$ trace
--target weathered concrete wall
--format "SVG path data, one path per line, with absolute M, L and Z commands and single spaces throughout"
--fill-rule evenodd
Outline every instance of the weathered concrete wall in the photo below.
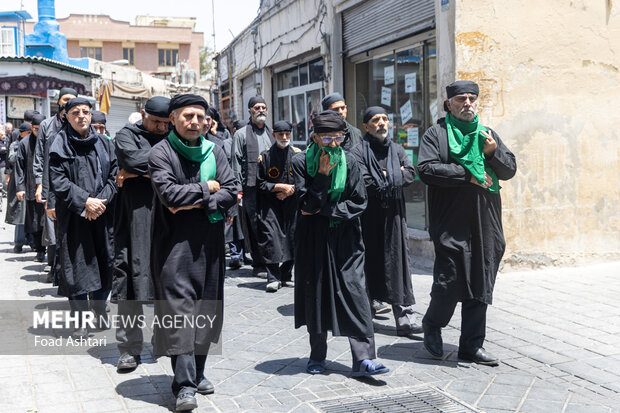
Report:
M 620 257 L 620 136 L 618 106 L 612 99 L 620 95 L 620 1 L 604 0 L 501 0 L 455 1 L 455 69 L 456 78 L 476 80 L 481 86 L 481 120 L 496 130 L 518 159 L 518 174 L 513 180 L 503 183 L 504 229 L 507 242 L 506 263 L 510 265 L 529 264 L 559 264 L 587 259 Z

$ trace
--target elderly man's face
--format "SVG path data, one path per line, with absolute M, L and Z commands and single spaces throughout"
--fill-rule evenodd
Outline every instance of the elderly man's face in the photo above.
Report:
M 91 120 L 91 109 L 88 105 L 84 104 L 80 104 L 71 108 L 70 110 L 66 112 L 66 117 L 69 123 L 78 134 L 83 137 L 87 137 L 89 132 Z
M 377 114 L 371 118 L 368 122 L 363 124 L 364 128 L 369 134 L 382 141 L 386 139 L 388 135 L 389 121 L 389 117 L 385 114 Z
M 328 110 L 331 110 L 340 114 L 345 120 L 347 116 L 347 107 L 344 101 L 336 101 L 329 106 Z
M 267 114 L 268 112 L 266 104 L 262 103 L 256 103 L 253 107 L 249 109 L 249 113 L 253 121 L 259 123 L 265 123 L 265 122 L 267 118 Z
M 145 129 L 149 132 L 156 135 L 166 135 L 169 131 L 169 118 L 155 116 L 146 112 L 143 108 L 141 112 L 142 118 L 142 123 Z
M 7 122 L 5 126 L 5 132 L 8 137 L 12 132 L 13 130 L 13 124 L 9 122 Z
M 478 103 L 478 96 L 474 94 L 469 94 L 468 93 L 454 96 L 448 100 L 448 107 L 452 115 L 460 121 L 469 122 L 473 121 L 477 113 Z
M 289 131 L 283 131 L 281 132 L 273 132 L 274 137 L 277 143 L 280 148 L 285 148 L 290 145 L 291 132 Z
M 196 140 L 200 137 L 205 121 L 205 111 L 204 107 L 195 105 L 197 106 L 188 106 L 177 109 L 170 114 L 170 119 L 180 137 L 190 141 Z

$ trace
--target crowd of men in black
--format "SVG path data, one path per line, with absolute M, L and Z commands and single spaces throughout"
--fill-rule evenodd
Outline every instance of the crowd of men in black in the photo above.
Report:
M 106 325 L 106 299 L 118 303 L 118 314 L 142 315 L 142 302 L 185 300 L 172 310 L 180 314 L 195 314 L 205 310 L 196 302 L 224 302 L 225 248 L 230 251 L 229 270 L 251 263 L 255 275 L 266 277 L 266 292 L 274 293 L 285 286 L 294 288 L 295 327 L 307 326 L 311 353 L 305 371 L 318 375 L 326 370 L 327 332 L 350 339 L 353 377 L 388 373 L 385 365 L 375 362 L 373 315 L 392 306 L 397 335 L 414 339 L 423 332 L 424 345 L 434 358 L 443 358 L 441 330 L 450 321 L 457 302 L 463 302 L 459 358 L 493 366 L 499 361 L 483 349 L 486 315 L 504 245 L 498 180 L 510 179 L 516 172 L 516 160 L 495 132 L 478 123 L 478 85 L 468 81 L 457 81 L 447 87 L 446 116 L 426 131 L 421 143 L 416 171 L 402 146 L 389 139 L 389 117 L 384 107 L 368 107 L 363 113 L 364 134 L 346 121 L 347 107 L 340 93 L 328 94 L 322 101 L 323 111 L 313 116 L 311 138 L 304 152 L 291 145 L 292 125 L 285 120 L 266 126 L 268 107 L 260 95 L 249 100 L 249 122 L 234 121 L 231 135 L 215 109 L 200 96 L 190 94 L 149 98 L 141 112 L 142 120 L 125 126 L 112 139 L 105 134 L 105 115 L 92 109 L 90 102 L 66 87 L 59 92 L 59 112 L 50 118 L 28 111 L 23 122 L 0 146 L 5 156 L 8 199 L 7 222 L 15 224 L 15 253 L 27 242 L 36 252 L 36 261 L 48 260 L 48 281 L 58 286 L 58 295 L 68 297 L 72 311 L 93 311 L 102 329 Z M 215 388 L 203 373 L 210 344 L 217 341 L 223 325 L 221 319 L 210 330 L 155 330 L 154 354 L 170 356 L 174 373 L 172 388 L 179 411 L 197 407 L 195 393 L 212 394 Z M 431 303 L 420 327 L 416 320 L 407 246 L 407 226 L 403 188 L 412 183 L 417 173 L 429 188 L 430 233 L 436 252 Z M 140 327 L 122 326 L 116 332 L 120 356 L 117 367 L 120 372 L 137 368 L 144 340 Z M 78 338 L 89 335 L 86 325 L 73 332 Z

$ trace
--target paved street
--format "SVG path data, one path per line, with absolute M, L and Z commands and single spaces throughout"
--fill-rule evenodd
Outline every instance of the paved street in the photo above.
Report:
M 456 357 L 460 320 L 457 314 L 444 332 L 446 355 L 443 361 L 430 360 L 421 342 L 396 337 L 392 316 L 376 319 L 376 341 L 379 360 L 391 368 L 391 372 L 374 381 L 359 381 L 349 377 L 350 353 L 347 338 L 329 338 L 328 374 L 310 377 L 304 370 L 309 352 L 306 331 L 293 328 L 293 289 L 283 289 L 273 295 L 264 292 L 265 281 L 251 276 L 249 268 L 229 273 L 226 281 L 223 355 L 209 357 L 205 374 L 216 384 L 216 395 L 198 396 L 199 412 L 262 411 L 319 411 L 319 401 L 362 395 L 389 394 L 435 388 L 478 411 L 493 413 L 506 412 L 589 413 L 620 412 L 620 262 L 580 268 L 568 268 L 500 274 L 495 291 L 495 301 L 488 314 L 487 350 L 502 358 L 503 363 L 495 368 L 459 362 Z M 0 356 L 0 412 L 165 412 L 173 409 L 174 401 L 170 388 L 171 370 L 168 357 L 154 359 L 147 344 L 142 355 L 143 362 L 134 373 L 116 374 L 117 351 L 113 342 L 97 354 L 77 356 Z M 34 253 L 13 254 L 12 249 L 13 226 L 6 225 L 0 232 L 0 298 L 4 300 L 25 299 L 66 300 L 55 295 L 55 288 L 44 282 L 43 265 L 33 262 Z M 413 280 L 419 314 L 425 311 L 432 279 L 428 273 L 414 272 Z

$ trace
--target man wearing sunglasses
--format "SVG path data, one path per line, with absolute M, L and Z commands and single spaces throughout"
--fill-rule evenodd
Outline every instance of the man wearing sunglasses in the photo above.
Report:
M 327 332 L 331 330 L 334 336 L 348 336 L 353 359 L 352 376 L 364 376 L 386 373 L 390 369 L 374 361 L 376 357 L 373 327 L 370 304 L 366 292 L 366 283 L 364 273 L 364 247 L 361 230 L 360 217 L 367 205 L 365 185 L 356 158 L 339 147 L 345 138 L 344 132 L 346 125 L 343 117 L 332 111 L 323 111 L 312 120 L 314 129 L 311 143 L 305 153 L 297 154 L 293 159 L 293 173 L 299 212 L 296 226 L 295 247 L 295 328 L 306 325 L 309 336 L 311 351 L 306 370 L 309 374 L 321 374 L 326 370 L 327 342 Z
M 260 253 L 257 241 L 257 183 L 259 154 L 268 149 L 274 144 L 275 140 L 269 127 L 265 124 L 268 112 L 267 106 L 263 96 L 253 96 L 248 103 L 248 109 L 250 116 L 250 121 L 247 126 L 238 130 L 233 137 L 231 162 L 233 171 L 242 188 L 242 197 L 239 211 L 239 215 L 244 231 L 244 235 L 252 257 L 253 272 L 254 276 L 267 276 L 264 260 Z

